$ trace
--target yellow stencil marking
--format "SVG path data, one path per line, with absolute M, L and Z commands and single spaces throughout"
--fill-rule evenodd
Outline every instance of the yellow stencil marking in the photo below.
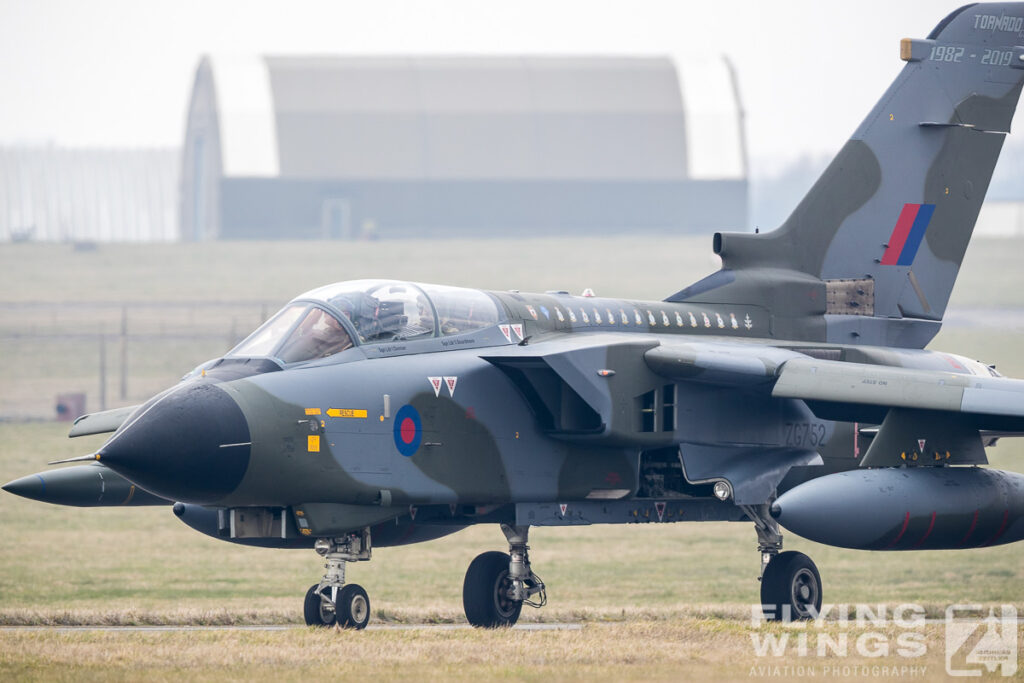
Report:
M 369 415 L 366 409 L 343 409 L 331 408 L 327 410 L 327 416 L 335 418 L 365 418 Z
M 121 505 L 125 505 L 131 501 L 134 495 L 136 489 L 135 485 L 131 485 L 130 490 L 128 495 L 124 501 L 122 501 Z
M 307 444 L 308 452 L 315 453 L 320 451 L 320 435 L 309 435 L 307 438 Z
M 310 416 L 321 415 L 321 408 L 305 408 L 305 415 Z

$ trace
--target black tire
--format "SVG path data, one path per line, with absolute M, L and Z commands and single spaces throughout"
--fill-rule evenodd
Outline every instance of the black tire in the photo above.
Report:
M 333 626 L 336 622 L 336 610 L 333 605 L 322 600 L 318 589 L 320 584 L 314 584 L 307 591 L 304 603 L 304 615 L 306 624 L 310 626 L 325 627 Z M 337 588 L 326 588 L 328 597 L 337 592 Z
M 802 553 L 793 551 L 788 551 L 779 554 L 773 558 L 765 569 L 761 582 L 761 603 L 766 620 L 786 622 L 811 619 L 820 613 L 822 601 L 822 586 L 819 572 L 809 557 Z
M 360 630 L 366 627 L 370 619 L 370 602 L 366 592 L 359 584 L 345 584 L 338 595 L 336 605 L 336 624 L 342 628 Z
M 518 621 L 522 607 L 522 602 L 512 600 L 506 596 L 512 582 L 508 577 L 510 558 L 508 554 L 497 551 L 490 551 L 478 555 L 469 566 L 464 579 L 463 594 L 464 610 L 468 621 L 473 626 L 487 628 L 510 627 Z

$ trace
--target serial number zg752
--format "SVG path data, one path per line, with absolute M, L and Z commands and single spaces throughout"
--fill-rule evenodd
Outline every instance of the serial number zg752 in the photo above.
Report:
M 827 439 L 827 433 L 825 425 L 819 422 L 802 422 L 798 423 L 785 423 L 783 431 L 784 435 L 783 441 L 786 446 L 802 447 L 811 446 L 811 447 L 824 445 Z

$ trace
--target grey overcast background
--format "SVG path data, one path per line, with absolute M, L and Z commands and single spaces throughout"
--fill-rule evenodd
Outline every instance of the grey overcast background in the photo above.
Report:
M 405 0 L 349 0 L 292 2 L 197 0 L 37 0 L 0 0 L 0 144 L 53 144 L 75 146 L 178 146 L 183 138 L 186 107 L 196 64 L 201 54 L 408 54 L 667 54 L 677 59 L 703 54 L 727 54 L 737 69 L 745 110 L 752 177 L 772 175 L 797 160 L 835 152 L 900 69 L 898 46 L 901 37 L 924 37 L 939 20 L 963 2 L 934 0 L 833 2 L 799 0 L 707 2 L 636 0 L 456 0 L 440 2 Z

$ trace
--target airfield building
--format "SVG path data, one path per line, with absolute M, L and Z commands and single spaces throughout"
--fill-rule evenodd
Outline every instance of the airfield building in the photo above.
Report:
M 635 57 L 258 57 L 247 59 L 206 57 L 198 65 L 188 115 L 182 162 L 179 221 L 184 240 L 484 236 L 746 229 L 748 194 L 742 111 L 733 71 L 723 58 L 674 66 L 667 58 Z

